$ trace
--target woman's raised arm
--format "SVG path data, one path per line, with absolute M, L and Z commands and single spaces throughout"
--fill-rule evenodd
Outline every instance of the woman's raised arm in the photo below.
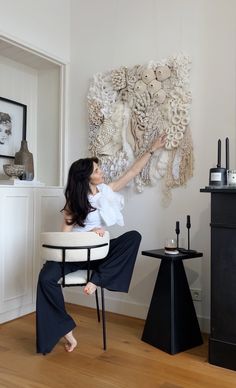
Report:
M 134 177 L 138 175 L 145 166 L 149 160 L 151 156 L 156 150 L 161 148 L 164 146 L 166 138 L 166 134 L 157 138 L 152 145 L 149 151 L 145 152 L 141 157 L 134 162 L 134 163 L 128 170 L 125 174 L 115 181 L 111 182 L 109 185 L 113 191 L 119 191 L 125 187 L 129 181 L 131 181 Z

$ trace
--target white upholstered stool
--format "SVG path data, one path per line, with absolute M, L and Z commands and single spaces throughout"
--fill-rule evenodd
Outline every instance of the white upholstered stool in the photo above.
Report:
M 62 262 L 62 277 L 59 281 L 62 287 L 79 286 L 84 286 L 90 281 L 90 265 L 91 261 L 103 259 L 107 256 L 109 248 L 109 233 L 106 231 L 103 237 L 93 232 L 51 232 L 41 233 L 42 254 L 41 255 L 44 260 Z M 65 275 L 65 271 L 64 264 L 67 262 L 86 262 L 87 270 L 78 270 Z M 106 333 L 105 314 L 104 291 L 103 287 L 101 287 L 102 315 L 103 337 L 103 347 L 106 351 Z M 98 295 L 97 290 L 95 292 L 98 322 L 100 322 L 100 315 L 99 308 Z

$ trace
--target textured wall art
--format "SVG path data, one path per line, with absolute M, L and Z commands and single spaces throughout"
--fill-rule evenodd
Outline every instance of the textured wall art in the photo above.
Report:
M 149 162 L 135 180 L 136 189 L 141 192 L 145 185 L 155 185 L 160 178 L 164 178 L 164 186 L 167 192 L 174 187 L 185 184 L 192 175 L 193 169 L 193 150 L 190 129 L 190 116 L 191 94 L 189 88 L 189 82 L 190 62 L 189 58 L 183 55 L 178 55 L 159 62 L 150 61 L 147 65 L 137 65 L 129 68 L 123 67 L 94 75 L 89 89 L 88 98 L 89 130 L 89 152 L 100 159 L 105 176 L 106 182 L 116 179 L 131 165 L 134 160 L 149 149 L 154 139 L 161 134 L 166 133 L 167 137 L 165 147 L 161 150 L 156 151 L 152 156 Z

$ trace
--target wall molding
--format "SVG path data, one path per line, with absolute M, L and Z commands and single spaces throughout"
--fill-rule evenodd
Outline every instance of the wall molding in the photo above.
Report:
M 41 49 L 41 48 L 33 46 L 33 45 L 18 38 L 17 37 L 5 32 L 5 31 L 0 30 L 0 39 L 4 41 L 17 47 L 27 51 L 47 60 L 54 63 L 55 64 L 59 65 L 63 65 L 68 64 L 68 62 L 46 51 Z

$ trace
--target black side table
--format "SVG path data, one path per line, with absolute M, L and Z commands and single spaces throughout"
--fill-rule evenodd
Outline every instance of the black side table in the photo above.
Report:
M 165 254 L 163 249 L 142 251 L 142 255 L 148 256 L 161 259 L 161 263 L 158 274 L 143 333 L 142 340 L 170 354 L 174 354 L 202 344 L 203 342 L 196 314 L 183 264 L 183 260 L 202 257 L 203 253 L 197 252 L 180 253 L 175 255 Z

